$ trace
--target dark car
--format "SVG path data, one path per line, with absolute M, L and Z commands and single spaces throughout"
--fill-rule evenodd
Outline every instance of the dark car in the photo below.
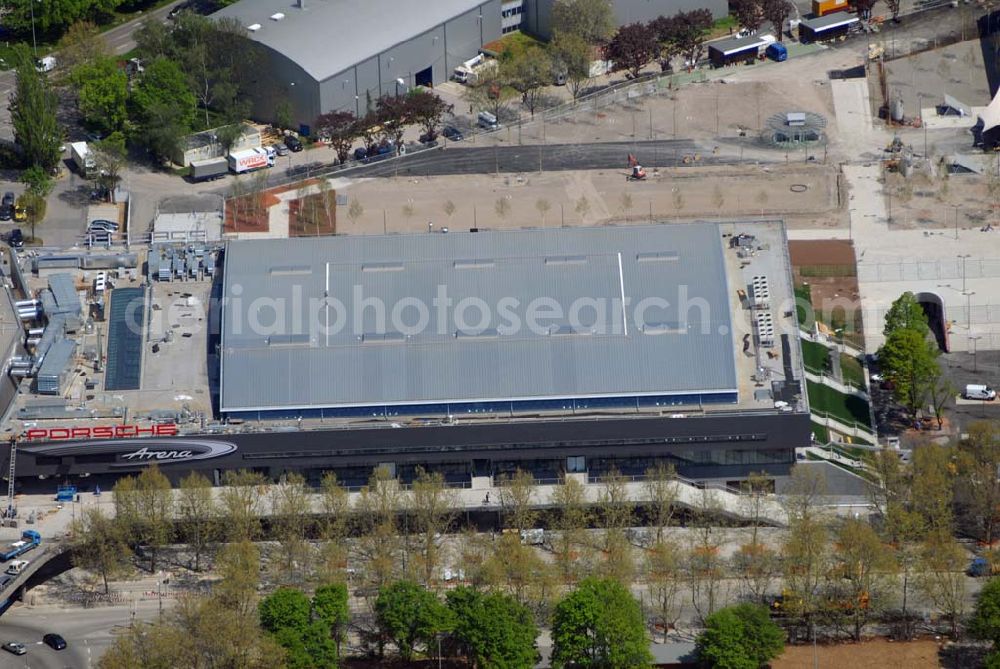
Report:
M 67 644 L 65 640 L 61 635 L 53 633 L 48 633 L 43 636 L 43 642 L 55 650 L 62 650 L 66 648 Z
M 11 247 L 15 249 L 19 249 L 23 248 L 24 244 L 23 234 L 19 228 L 14 228 L 8 236 L 8 242 Z
M 442 135 L 446 138 L 452 141 L 462 141 L 464 138 L 463 134 L 456 128 L 452 126 L 445 126 L 442 131 Z
M 290 151 L 295 152 L 299 152 L 303 150 L 303 146 L 301 141 L 296 137 L 292 135 L 287 135 L 284 140 L 284 143 Z
M 366 147 L 358 147 L 354 152 L 354 159 L 358 161 L 364 161 L 368 155 Z
M 3 196 L 0 202 L 0 220 L 7 221 L 13 219 L 15 201 L 15 197 L 13 192 L 6 192 Z

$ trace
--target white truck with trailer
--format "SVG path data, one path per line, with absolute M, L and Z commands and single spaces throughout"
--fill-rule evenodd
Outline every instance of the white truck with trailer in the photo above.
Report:
M 85 177 L 89 177 L 96 168 L 96 163 L 93 154 L 90 150 L 87 142 L 74 142 L 70 144 L 71 158 L 80 174 Z
M 192 180 L 196 182 L 218 179 L 229 173 L 229 160 L 225 157 L 217 157 L 200 160 L 190 162 L 190 175 Z
M 228 160 L 229 168 L 233 173 L 238 174 L 250 172 L 255 170 L 273 167 L 276 159 L 276 151 L 271 147 L 258 147 L 228 154 Z

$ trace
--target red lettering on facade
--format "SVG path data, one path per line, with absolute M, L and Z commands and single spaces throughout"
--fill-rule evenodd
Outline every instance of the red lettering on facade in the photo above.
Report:
M 32 428 L 25 431 L 22 436 L 24 440 L 29 441 L 83 439 L 98 439 L 127 438 L 153 436 L 177 436 L 179 432 L 177 425 L 173 424 L 162 424 L 149 426 L 127 425 L 61 428 Z

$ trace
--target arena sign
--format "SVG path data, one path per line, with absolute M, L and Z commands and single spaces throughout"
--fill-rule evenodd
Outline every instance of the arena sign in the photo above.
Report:
M 65 457 L 106 454 L 114 458 L 105 465 L 113 468 L 132 467 L 146 465 L 153 463 L 164 464 L 187 463 L 217 458 L 233 453 L 237 450 L 237 445 L 230 441 L 201 438 L 166 438 L 146 437 L 67 441 L 70 437 L 41 443 L 36 436 L 33 441 L 19 446 L 20 451 L 38 456 Z

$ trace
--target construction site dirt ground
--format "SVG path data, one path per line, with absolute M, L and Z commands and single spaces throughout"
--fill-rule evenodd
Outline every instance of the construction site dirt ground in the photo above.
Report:
M 552 226 L 701 219 L 726 220 L 741 217 L 784 218 L 791 227 L 817 228 L 845 226 L 846 217 L 840 206 L 837 171 L 833 167 L 803 164 L 771 167 L 694 167 L 652 171 L 645 182 L 627 182 L 624 162 L 621 170 L 575 171 L 489 175 L 475 175 L 372 179 L 337 184 L 337 189 L 350 203 L 339 210 L 338 233 L 350 234 L 411 233 L 428 231 L 428 223 L 460 230 L 470 228 L 519 228 Z
M 940 644 L 933 640 L 919 640 L 907 642 L 894 642 L 883 639 L 876 639 L 854 644 L 820 645 L 815 648 L 811 645 L 799 646 L 787 646 L 782 656 L 770 663 L 771 669 L 812 669 L 816 667 L 823 669 L 845 669 L 851 667 L 878 667 L 882 669 L 937 669 L 942 665 L 939 660 Z

